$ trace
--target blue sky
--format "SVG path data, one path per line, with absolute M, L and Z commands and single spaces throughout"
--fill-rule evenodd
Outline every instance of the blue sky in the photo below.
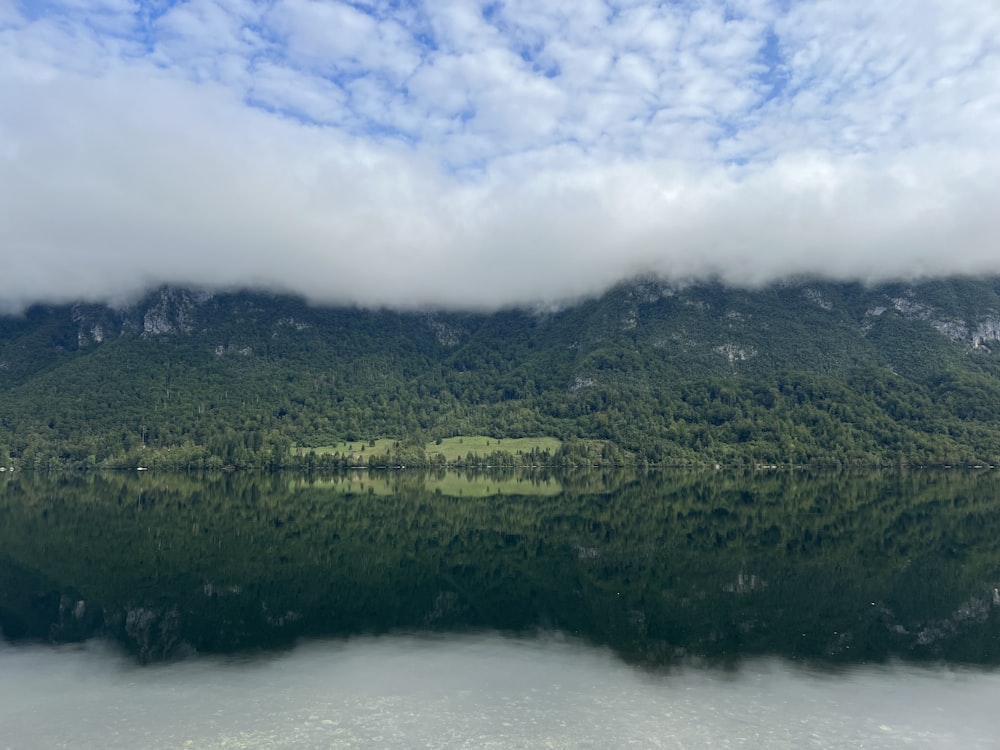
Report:
M 159 283 L 268 287 L 301 293 L 318 302 L 413 306 L 485 307 L 556 302 L 601 291 L 623 278 L 647 272 L 678 281 L 712 276 L 747 286 L 801 274 L 867 280 L 1000 271 L 1000 149 L 1000 8 L 994 0 L 644 2 L 591 0 L 477 1 L 199 0 L 0 0 L 0 305 L 11 310 L 37 300 L 117 299 Z

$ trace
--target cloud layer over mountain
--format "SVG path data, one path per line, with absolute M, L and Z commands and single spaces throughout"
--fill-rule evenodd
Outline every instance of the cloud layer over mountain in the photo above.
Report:
M 711 276 L 751 286 L 798 273 L 868 281 L 957 273 L 1000 273 L 1000 8 L 994 0 L 827 0 L 676 3 L 586 0 L 390 2 L 386 0 L 44 0 L 0 0 L 0 306 L 9 311 L 39 300 L 119 299 L 159 283 L 261 287 L 301 293 L 318 302 L 398 306 L 490 307 L 561 300 L 596 292 L 637 273 L 652 273 L 679 280 Z

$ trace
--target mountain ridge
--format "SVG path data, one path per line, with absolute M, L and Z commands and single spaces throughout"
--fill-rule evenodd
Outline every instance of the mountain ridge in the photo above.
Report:
M 851 463 L 1000 462 L 1000 278 L 957 278 L 875 285 L 800 279 L 750 291 L 712 282 L 682 285 L 642 277 L 566 308 L 469 313 L 442 310 L 400 311 L 313 307 L 296 297 L 255 292 L 220 292 L 162 287 L 129 306 L 82 304 L 32 307 L 19 317 L 0 317 L 0 448 L 21 467 L 163 465 L 287 465 L 305 449 L 347 441 L 393 437 L 412 462 L 429 460 L 425 446 L 435 439 L 474 434 L 514 437 L 550 435 L 564 440 L 564 459 L 664 463 Z

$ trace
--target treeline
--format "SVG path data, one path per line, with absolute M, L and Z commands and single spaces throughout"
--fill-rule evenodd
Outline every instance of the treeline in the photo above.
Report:
M 82 413 L 78 420 L 64 417 L 41 424 L 33 416 L 46 408 L 27 400 L 21 404 L 26 413 L 18 420 L 16 408 L 6 412 L 0 446 L 0 463 L 28 470 L 69 469 L 283 469 L 331 470 L 361 466 L 376 468 L 454 466 L 611 465 L 781 465 L 1000 464 L 1000 388 L 994 378 L 974 373 L 950 372 L 930 384 L 915 383 L 885 370 L 858 371 L 844 380 L 811 373 L 784 373 L 769 381 L 734 377 L 672 384 L 664 388 L 606 387 L 575 393 L 547 393 L 505 404 L 466 405 L 448 412 L 440 404 L 451 397 L 399 393 L 392 406 L 368 413 L 355 426 L 339 429 L 356 407 L 336 403 L 365 399 L 369 394 L 341 392 L 336 399 L 303 407 L 293 415 L 282 412 L 294 396 L 250 414 L 217 406 L 204 410 L 158 409 L 128 419 L 128 401 L 122 400 L 122 420 L 133 423 L 105 429 Z M 433 451 L 433 439 L 461 435 L 460 429 L 501 438 L 551 436 L 562 440 L 559 450 L 512 453 L 501 449 L 469 451 L 458 459 L 447 460 Z M 372 453 L 359 459 L 351 453 L 309 450 L 342 439 L 392 438 L 396 441 L 390 453 Z M 326 424 L 320 430 L 313 423 L 318 417 Z

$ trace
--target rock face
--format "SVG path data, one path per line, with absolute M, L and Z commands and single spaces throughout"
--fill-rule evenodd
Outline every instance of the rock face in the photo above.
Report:
M 425 316 L 426 324 L 434 333 L 436 339 L 439 344 L 444 347 L 451 348 L 458 346 L 463 337 L 464 333 L 460 328 L 441 321 L 434 315 L 429 314 Z
M 205 294 L 200 295 L 186 290 L 174 290 L 165 288 L 159 291 L 158 299 L 151 306 L 147 307 L 143 316 L 142 331 L 144 336 L 151 336 L 192 333 L 196 309 L 212 296 Z
M 117 618 L 115 629 L 123 631 L 123 640 L 142 662 L 158 661 L 186 655 L 194 650 L 182 637 L 181 628 L 181 618 L 177 608 L 135 607 L 129 609 Z
M 621 335 L 640 336 L 658 322 L 673 324 L 659 327 L 657 340 L 663 347 L 682 337 L 723 355 L 732 364 L 749 361 L 762 352 L 752 336 L 769 330 L 770 310 L 798 305 L 811 324 L 852 325 L 864 336 L 882 321 L 892 318 L 929 327 L 947 339 L 977 350 L 1000 342 L 1000 286 L 989 280 L 944 282 L 864 288 L 856 285 L 814 282 L 797 284 L 790 282 L 759 290 L 733 290 L 709 284 L 673 285 L 650 279 L 641 279 L 608 292 L 602 299 L 586 303 L 606 309 L 608 330 L 597 337 L 606 339 Z M 67 309 L 72 333 L 58 338 L 63 349 L 90 349 L 120 335 L 133 333 L 148 338 L 191 335 L 227 319 L 233 327 L 244 329 L 265 324 L 274 337 L 296 336 L 322 325 L 322 312 L 297 302 L 291 314 L 274 316 L 269 304 L 285 305 L 289 298 L 231 294 L 163 287 L 137 302 L 115 308 L 95 303 L 78 303 Z M 433 336 L 439 346 L 454 350 L 468 341 L 479 324 L 466 325 L 466 319 L 481 320 L 484 316 L 431 312 L 412 313 Z M 524 312 L 542 326 L 558 325 L 557 317 L 578 308 L 565 307 Z M 978 298 L 974 304 L 963 303 L 961 284 L 977 286 Z M 934 294 L 938 286 L 953 283 L 958 288 L 947 295 Z M 226 354 L 239 349 L 227 340 L 223 345 Z M 59 308 L 50 308 L 53 314 L 60 315 Z
M 833 309 L 833 303 L 822 292 L 810 287 L 808 287 L 803 290 L 802 294 L 803 298 L 823 309 L 829 311 Z
M 725 343 L 715 348 L 716 352 L 726 357 L 730 364 L 738 362 L 744 362 L 756 356 L 757 352 L 753 347 L 742 347 L 732 343 Z
M 101 608 L 83 599 L 81 595 L 74 591 L 66 591 L 58 596 L 58 604 L 48 637 L 51 642 L 77 642 L 85 640 L 103 632 L 104 624 L 104 614 Z M 54 594 L 51 599 L 56 599 Z
M 115 335 L 121 330 L 122 316 L 106 306 L 91 304 L 77 304 L 72 306 L 70 316 L 73 323 L 77 326 L 76 339 L 77 347 L 82 349 L 90 346 L 102 344 L 109 335 Z
M 1000 311 L 993 306 L 978 310 L 969 311 L 963 316 L 956 309 L 922 299 L 920 287 L 911 287 L 901 296 L 886 296 L 883 303 L 874 306 L 865 312 L 867 318 L 879 317 L 892 310 L 905 320 L 924 322 L 943 336 L 953 341 L 965 344 L 971 348 L 985 347 L 990 343 L 1000 341 Z
M 189 334 L 193 332 L 198 309 L 213 298 L 210 294 L 165 287 L 139 302 L 116 308 L 93 303 L 76 303 L 70 309 L 69 319 L 75 328 L 76 348 L 83 349 L 102 344 L 109 339 L 123 334 L 136 333 L 149 337 L 166 335 Z
M 1000 316 L 988 316 L 979 321 L 971 336 L 971 345 L 975 348 L 985 348 L 987 344 L 1000 341 Z

